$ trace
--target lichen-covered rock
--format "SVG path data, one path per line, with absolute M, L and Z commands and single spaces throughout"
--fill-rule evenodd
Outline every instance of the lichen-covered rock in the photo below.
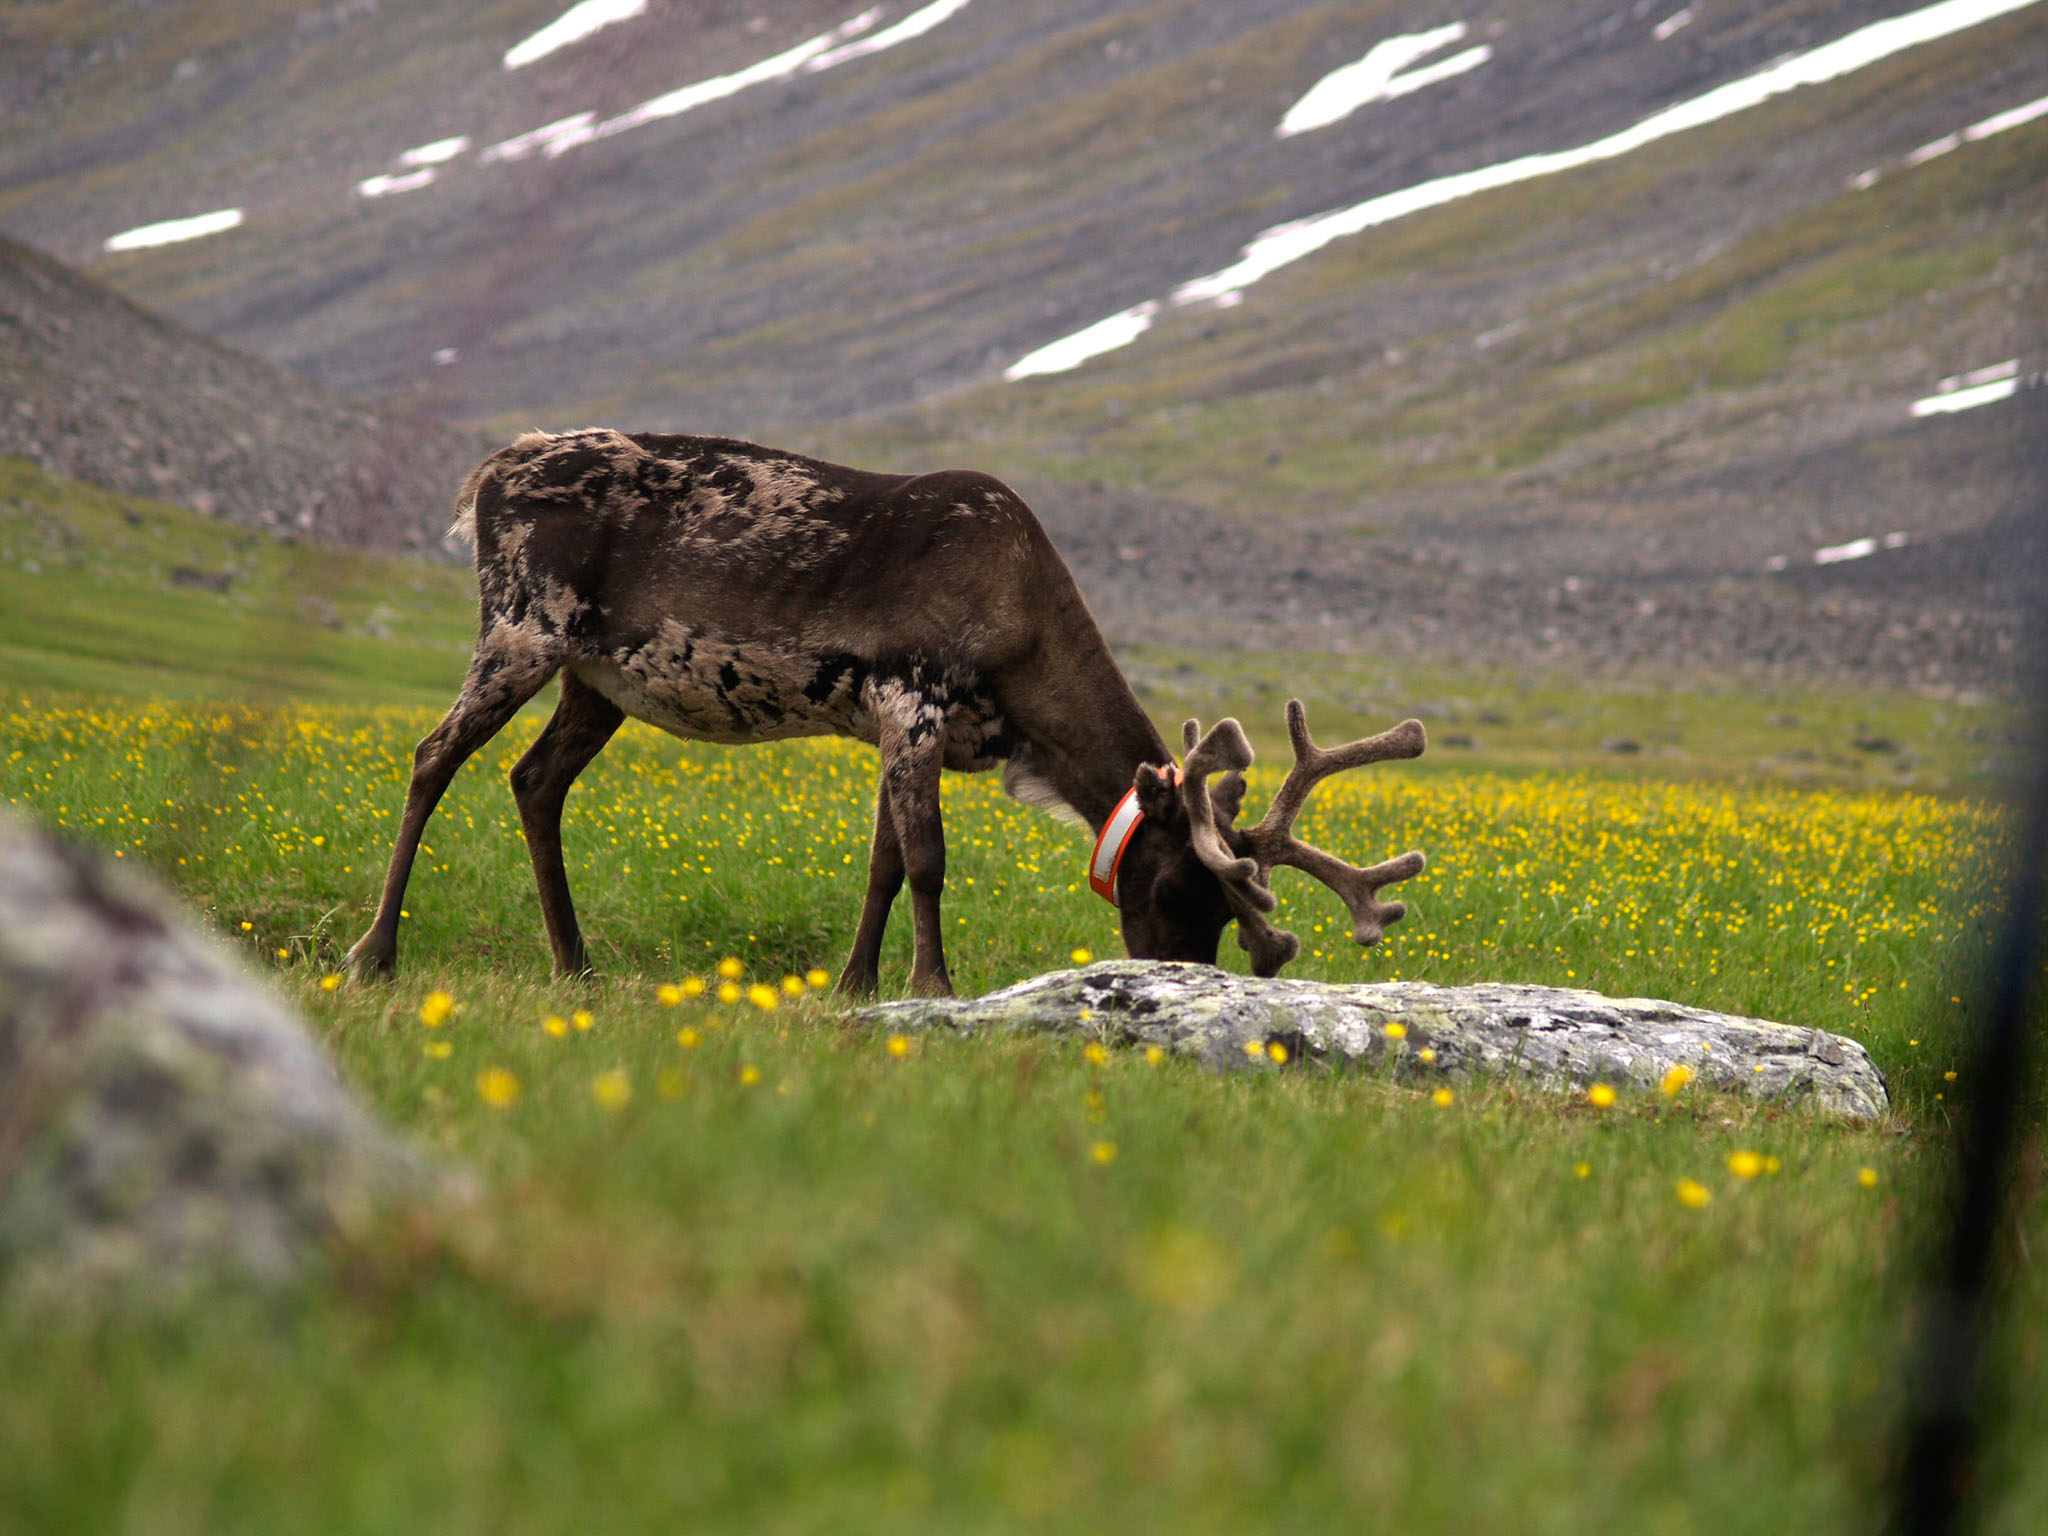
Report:
M 219 946 L 172 913 L 171 901 L 144 880 L 97 854 L 57 842 L 16 819 L 0 816 L 0 1278 L 46 1290 L 97 1289 L 102 1281 L 156 1290 L 225 1274 L 269 1282 L 291 1276 L 312 1244 L 358 1225 L 386 1195 L 429 1189 L 428 1168 L 358 1107 L 302 1024 L 246 976 Z
M 1008 1029 L 1089 1036 L 1120 1044 L 1155 1044 L 1223 1069 L 1272 1067 L 1274 1043 L 1290 1058 L 1391 1066 L 1399 1074 L 1517 1074 L 1560 1089 L 1603 1083 L 1653 1090 L 1673 1067 L 1685 1067 L 1702 1086 L 1751 1097 L 1790 1100 L 1851 1119 L 1879 1119 L 1889 1107 L 1883 1077 L 1857 1042 L 1819 1030 L 1723 1014 L 1656 999 L 1615 999 L 1589 991 L 1494 982 L 1453 987 L 1411 982 L 1345 985 L 1242 976 L 1195 964 L 1105 960 L 1083 970 L 1053 972 L 977 999 L 934 999 L 883 1004 L 863 1010 L 858 1019 L 892 1028 Z

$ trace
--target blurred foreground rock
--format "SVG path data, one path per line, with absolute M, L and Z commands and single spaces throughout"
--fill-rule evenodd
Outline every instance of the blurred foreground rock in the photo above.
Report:
M 171 898 L 98 853 L 57 842 L 17 819 L 0 815 L 0 1281 L 58 1292 L 110 1283 L 150 1293 L 217 1276 L 272 1282 L 290 1277 L 316 1243 L 360 1227 L 385 1196 L 428 1189 L 428 1168 L 357 1105 L 303 1025 L 239 969 L 232 957 L 175 913 Z
M 1391 1061 L 1398 1076 L 1519 1075 L 1560 1090 L 1602 1081 L 1621 1089 L 1655 1090 L 1670 1069 L 1683 1066 L 1700 1086 L 1759 1099 L 1786 1100 L 1855 1120 L 1880 1118 L 1889 1106 L 1883 1078 L 1859 1043 L 1824 1031 L 1728 1015 L 1657 1000 L 1610 998 L 1590 991 L 1498 983 L 1453 987 L 1411 982 L 1345 985 L 1247 977 L 1184 962 L 1106 961 L 1078 971 L 1055 972 L 979 998 L 904 1001 L 863 1009 L 860 1020 L 896 1029 L 944 1027 L 964 1033 L 1000 1029 L 1076 1035 L 1122 1045 L 1155 1044 L 1221 1069 L 1271 1067 L 1270 1045 L 1281 1044 L 1290 1060 L 1314 1059 L 1378 1068 Z M 1404 1038 L 1389 1039 L 1388 1024 L 1403 1026 Z

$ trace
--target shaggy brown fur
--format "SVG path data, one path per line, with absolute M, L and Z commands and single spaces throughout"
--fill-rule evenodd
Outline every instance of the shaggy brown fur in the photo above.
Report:
M 915 929 L 913 987 L 949 990 L 939 913 L 945 862 L 938 775 L 1005 765 L 1005 787 L 1019 798 L 1101 827 L 1142 766 L 1163 770 L 1173 759 L 1113 661 L 1066 566 L 1021 498 L 991 476 L 962 470 L 910 476 L 869 473 L 739 441 L 594 430 L 525 436 L 481 463 L 462 488 L 455 531 L 475 539 L 481 633 L 461 695 L 416 751 L 414 773 L 377 919 L 348 956 L 357 973 L 393 969 L 402 897 L 424 825 L 457 769 L 554 675 L 562 679 L 556 713 L 511 774 L 557 969 L 574 975 L 590 968 L 563 868 L 559 821 L 566 790 L 629 714 L 686 738 L 738 744 L 819 733 L 850 736 L 877 746 L 882 758 L 867 899 L 841 988 L 873 991 L 884 927 L 898 889 L 910 885 Z M 1213 960 L 1221 929 L 1248 898 L 1225 890 L 1191 844 L 1185 810 L 1162 804 L 1127 853 L 1120 885 L 1126 945 L 1139 957 Z

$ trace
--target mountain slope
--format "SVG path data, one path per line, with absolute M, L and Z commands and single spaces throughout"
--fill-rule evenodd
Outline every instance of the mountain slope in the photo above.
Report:
M 0 444 L 0 452 L 31 460 L 47 471 L 136 495 L 177 502 L 236 523 L 312 534 L 334 543 L 438 547 L 455 490 L 480 451 L 475 437 L 439 423 L 368 409 L 273 364 L 246 357 L 163 319 L 33 250 L 0 235 Z
M 560 14 L 548 0 L 383 9 L 355 0 L 319 12 L 195 4 L 125 13 L 112 31 L 79 2 L 20 9 L 3 23 L 15 111 L 0 123 L 0 222 L 209 334 L 398 409 L 508 431 L 589 421 L 743 434 L 905 467 L 966 459 L 1029 482 L 1083 545 L 1121 549 L 1120 516 L 1181 530 L 1200 631 L 1216 630 L 1201 593 L 1261 579 L 1204 565 L 1203 547 L 1264 540 L 1271 574 L 1231 614 L 1307 615 L 1299 635 L 1357 647 L 1413 645 L 1354 616 L 1402 606 L 1438 648 L 1868 671 L 1926 682 L 1998 678 L 2013 640 L 2027 475 L 2016 401 L 1916 418 L 1941 381 L 2007 362 L 2019 380 L 2042 368 L 2048 232 L 2048 115 L 1921 152 L 2048 97 L 2048 4 L 2024 4 L 1598 161 L 1419 211 L 1323 247 L 1220 306 L 1169 301 L 1278 225 L 1601 141 L 1929 7 L 1803 0 L 1613 6 L 1557 0 L 1417 8 L 1278 0 L 1027 0 L 774 7 L 660 1 L 515 70 L 502 57 Z M 1311 132 L 1275 135 L 1290 108 L 1331 72 L 1423 32 L 1398 68 L 1422 73 Z M 1003 373 L 1050 342 L 1143 307 L 1126 344 L 1063 372 L 1006 383 Z M 138 224 L 232 207 L 244 222 L 203 240 L 108 253 L 106 238 Z M 1140 630 L 1173 621 L 1183 584 L 1162 570 Z M 1106 567 L 1145 609 L 1149 540 L 1147 560 Z M 1869 541 L 1870 557 L 1816 565 L 1816 554 Z

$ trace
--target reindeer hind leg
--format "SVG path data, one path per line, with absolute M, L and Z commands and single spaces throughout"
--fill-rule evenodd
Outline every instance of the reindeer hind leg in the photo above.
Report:
M 561 663 L 559 653 L 506 626 L 496 626 L 481 636 L 461 691 L 443 720 L 417 744 L 407 799 L 376 917 L 370 929 L 348 951 L 345 964 L 355 976 L 390 975 L 395 969 L 398 933 L 405 891 L 425 825 L 461 765 L 535 695 Z
M 945 876 L 946 854 L 939 791 L 950 702 L 945 696 L 900 683 L 880 694 L 875 711 L 881 755 L 881 782 L 898 840 L 903 877 L 911 892 L 914 928 L 912 990 L 929 995 L 950 995 L 952 990 L 944 950 L 941 904 Z
M 622 710 L 570 671 L 562 672 L 557 709 L 533 745 L 512 770 L 511 783 L 535 872 L 541 907 L 557 974 L 582 977 L 591 971 L 566 877 L 560 831 L 564 801 L 572 783 L 609 741 L 624 719 Z

